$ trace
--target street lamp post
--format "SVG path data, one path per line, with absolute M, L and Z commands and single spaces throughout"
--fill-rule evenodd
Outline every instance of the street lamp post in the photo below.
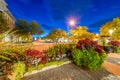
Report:
M 110 36 L 111 41 L 112 40 L 112 36 L 113 30 L 109 30 Z
M 68 42 L 70 42 L 69 38 L 70 34 L 69 32 L 70 28 L 70 27 L 75 26 L 76 22 L 74 19 L 72 19 L 68 21 L 68 25 L 70 26 L 67 27 L 68 31 Z

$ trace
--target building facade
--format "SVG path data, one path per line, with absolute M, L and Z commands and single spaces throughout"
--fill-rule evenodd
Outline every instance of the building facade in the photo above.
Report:
M 6 2 L 4 0 L 0 0 L 0 14 L 4 16 L 4 17 L 7 21 L 9 27 L 14 27 L 15 22 L 15 18 L 14 17 L 11 13 L 7 7 L 8 6 Z
M 6 2 L 4 1 L 6 0 L 0 0 L 0 15 L 1 15 L 7 20 L 8 26 L 8 27 L 13 28 L 15 24 L 15 20 L 16 21 L 14 17 L 11 13 L 7 7 L 8 6 Z M 12 36 L 8 36 L 3 40 L 6 42 L 10 41 L 10 37 Z

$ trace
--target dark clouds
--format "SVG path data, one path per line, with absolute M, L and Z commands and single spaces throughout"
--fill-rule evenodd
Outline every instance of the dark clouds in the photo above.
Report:
M 6 0 L 7 3 L 10 10 L 16 18 L 16 19 L 20 19 L 18 18 L 29 20 L 27 21 L 35 20 L 41 24 L 46 31 L 47 32 L 51 30 L 49 29 L 56 28 L 60 28 L 66 30 L 67 30 L 66 26 L 67 26 L 66 22 L 68 18 L 72 16 L 76 18 L 77 18 L 78 25 L 87 26 L 89 31 L 97 33 L 99 32 L 99 29 L 101 26 L 102 25 L 109 21 L 113 20 L 111 19 L 120 16 L 120 0 L 11 0 Z

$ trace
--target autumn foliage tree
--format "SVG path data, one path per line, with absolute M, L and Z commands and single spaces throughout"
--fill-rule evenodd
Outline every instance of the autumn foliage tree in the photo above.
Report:
M 68 38 L 67 34 L 64 30 L 58 29 L 52 29 L 48 35 L 45 37 L 48 39 L 52 39 L 50 40 L 56 41 L 60 38 Z
M 120 39 L 120 17 L 116 17 L 118 18 L 114 18 L 111 22 L 108 22 L 101 27 L 100 30 L 100 35 L 103 36 L 110 36 L 109 30 L 113 30 L 112 38 L 115 39 Z
M 85 26 L 79 26 L 75 28 L 70 30 L 71 38 L 71 39 L 75 40 L 84 39 L 86 38 L 93 39 L 95 35 L 94 34 L 87 31 L 87 27 Z

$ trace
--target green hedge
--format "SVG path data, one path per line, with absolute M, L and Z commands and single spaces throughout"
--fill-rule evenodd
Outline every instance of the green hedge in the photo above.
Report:
M 117 53 L 119 53 L 120 55 L 120 45 L 117 49 Z
M 104 62 L 106 55 L 106 54 L 104 51 L 101 56 L 99 56 L 98 52 L 93 51 L 92 49 L 86 50 L 73 49 L 72 53 L 73 51 L 72 57 L 73 55 L 73 59 L 76 65 L 77 64 L 79 66 L 83 66 L 91 70 L 98 69 L 99 69 L 103 66 L 102 65 Z
M 75 48 L 75 49 L 72 50 L 73 55 L 72 53 L 73 59 L 76 65 L 77 64 L 79 66 L 83 65 L 83 52 L 80 50 Z

